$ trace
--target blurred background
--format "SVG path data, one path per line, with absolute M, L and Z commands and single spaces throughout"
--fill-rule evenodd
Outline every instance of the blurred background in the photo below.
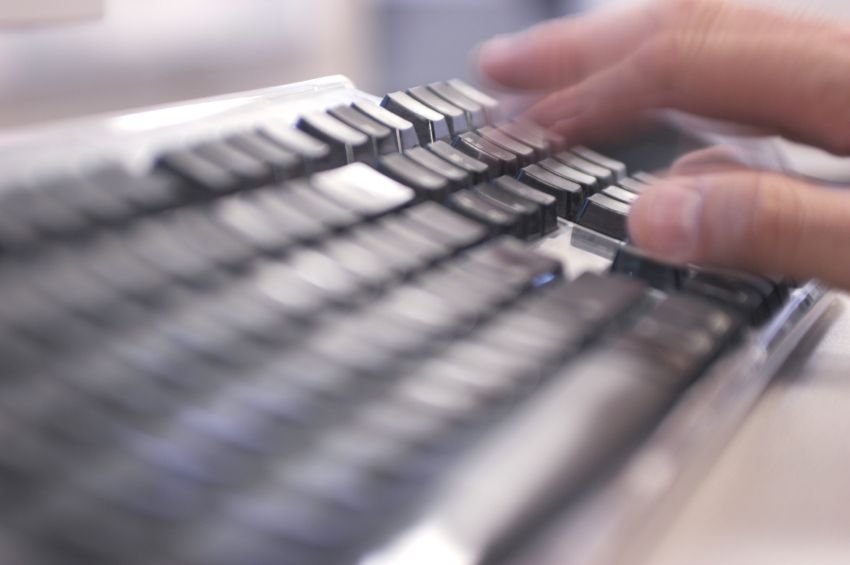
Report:
M 0 128 L 72 116 L 117 110 L 286 83 L 336 73 L 348 75 L 363 89 L 375 94 L 454 76 L 469 78 L 469 52 L 478 42 L 495 34 L 517 30 L 541 20 L 602 5 L 623 4 L 622 0 L 206 0 L 0 0 Z M 849 10 L 846 0 L 761 0 L 773 6 L 781 4 Z

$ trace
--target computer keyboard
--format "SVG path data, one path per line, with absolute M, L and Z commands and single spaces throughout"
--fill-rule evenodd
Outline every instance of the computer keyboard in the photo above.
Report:
M 504 113 L 495 99 L 456 79 L 374 98 L 339 76 L 303 83 L 7 134 L 0 157 L 0 353 L 4 376 L 0 398 L 0 562 L 20 564 L 390 564 L 528 562 L 538 534 L 567 517 L 573 525 L 591 517 L 612 546 L 621 545 L 672 485 L 668 480 L 648 496 L 623 494 L 631 470 L 650 455 L 665 460 L 673 476 L 748 408 L 784 358 L 828 308 L 828 294 L 822 285 L 667 265 L 644 255 L 627 241 L 626 218 L 631 205 L 653 176 L 585 147 L 568 147 L 557 135 Z

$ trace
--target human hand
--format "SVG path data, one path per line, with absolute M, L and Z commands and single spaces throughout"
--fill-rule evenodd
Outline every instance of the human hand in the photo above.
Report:
M 850 154 L 850 30 L 838 24 L 805 20 L 719 0 L 656 0 L 627 10 L 551 21 L 514 36 L 497 38 L 483 45 L 478 56 L 482 72 L 496 82 L 517 89 L 543 91 L 547 95 L 527 112 L 529 117 L 556 130 L 575 142 L 607 136 L 634 125 L 654 110 L 670 108 L 766 128 L 839 154 Z M 779 174 L 740 167 L 696 166 L 693 156 L 672 168 L 671 175 L 645 192 L 633 207 L 628 226 L 635 242 L 652 254 L 677 262 L 689 262 L 806 278 L 814 277 L 850 289 L 850 192 L 818 186 Z

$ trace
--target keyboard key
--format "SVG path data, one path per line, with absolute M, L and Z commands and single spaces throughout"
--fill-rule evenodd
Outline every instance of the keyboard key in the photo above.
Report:
M 536 128 L 534 129 L 528 128 L 524 122 L 514 121 L 496 126 L 499 130 L 534 150 L 537 159 L 540 160 L 549 157 L 552 152 L 552 148 L 551 144 L 546 138 L 542 129 Z
M 282 147 L 299 155 L 305 161 L 305 170 L 308 174 L 341 166 L 347 163 L 347 155 L 340 151 L 333 151 L 329 145 L 307 134 L 288 125 L 266 124 L 259 130 L 260 134 Z
M 417 194 L 419 200 L 429 200 L 433 199 L 440 200 L 449 192 L 449 181 L 444 177 L 420 164 L 408 157 L 408 152 L 401 154 L 394 154 L 385 156 L 379 159 L 377 166 L 379 171 L 394 180 L 413 189 Z
M 585 196 L 590 196 L 601 189 L 599 182 L 596 178 L 566 165 L 555 159 L 550 157 L 542 160 L 537 164 L 542 168 L 581 186 Z
M 123 198 L 118 191 L 109 191 L 83 178 L 66 177 L 61 179 L 43 181 L 39 183 L 41 189 L 46 191 L 71 210 L 75 210 L 87 218 L 92 224 L 99 225 L 118 224 L 134 216 L 137 212 L 135 204 Z
M 602 190 L 602 194 L 629 205 L 633 204 L 638 199 L 638 195 L 617 186 L 609 186 Z
M 469 255 L 475 262 L 499 273 L 507 280 L 518 276 L 524 288 L 536 288 L 548 284 L 562 276 L 563 268 L 561 262 L 546 255 L 533 250 L 529 246 L 509 237 L 501 237 L 490 244 L 475 250 Z
M 627 173 L 627 169 L 625 164 L 621 162 L 603 155 L 584 146 L 577 146 L 570 149 L 573 153 L 586 160 L 597 165 L 607 168 L 613 172 L 615 181 L 621 180 L 625 178 Z
M 280 216 L 276 216 L 270 209 L 262 206 L 263 198 L 231 198 L 215 205 L 213 213 L 217 220 L 261 250 L 272 253 L 279 252 L 295 243 L 299 238 L 295 237 L 291 226 L 282 222 Z M 287 218 L 296 216 L 295 222 L 300 222 L 296 230 L 302 229 L 301 225 L 308 224 L 307 232 L 318 234 L 324 231 L 325 227 L 307 217 L 300 215 L 291 208 L 287 208 L 285 212 Z
M 751 325 L 758 326 L 764 323 L 770 315 L 770 306 L 765 295 L 757 289 L 747 284 L 742 284 L 731 277 L 701 272 L 686 281 L 684 285 L 685 290 L 717 302 L 740 313 Z
M 646 184 L 655 184 L 661 182 L 661 178 L 655 175 L 642 171 L 637 171 L 631 176 L 635 179 Z
M 450 84 L 445 82 L 436 82 L 427 86 L 430 90 L 450 103 L 464 111 L 470 129 L 475 129 L 483 127 L 487 125 L 487 118 L 485 108 L 480 104 L 467 96 Z
M 480 222 L 488 226 L 490 233 L 495 234 L 509 233 L 521 237 L 522 229 L 522 217 L 516 212 L 491 202 L 469 190 L 463 190 L 451 195 L 446 203 L 449 207 L 464 215 Z
M 398 146 L 396 138 L 393 131 L 379 122 L 360 112 L 351 106 L 341 106 L 330 108 L 329 113 L 333 116 L 347 125 L 367 135 L 371 140 L 373 147 L 373 151 L 375 155 L 383 155 L 391 153 L 398 152 Z
M 518 169 L 518 160 L 516 155 L 499 147 L 475 133 L 469 132 L 456 137 L 453 146 L 472 157 L 488 164 L 492 179 L 503 174 L 514 175 Z
M 377 156 L 368 136 L 352 128 L 330 115 L 316 111 L 302 115 L 297 124 L 298 128 L 307 133 L 326 143 L 331 147 L 331 151 L 337 155 L 336 160 L 343 160 L 348 163 L 361 162 L 372 163 Z
M 600 186 L 607 186 L 615 181 L 615 176 L 613 171 L 584 159 L 569 151 L 564 151 L 553 155 L 555 159 L 568 166 L 592 176 L 596 178 Z
M 539 207 L 541 218 L 541 228 L 543 234 L 549 233 L 553 231 L 557 228 L 557 199 L 549 194 L 536 190 L 512 177 L 508 176 L 503 176 L 494 180 L 493 184 L 504 190 L 534 203 Z
M 159 156 L 156 161 L 157 169 L 168 171 L 188 183 L 207 190 L 210 196 L 214 196 L 237 191 L 244 188 L 243 181 L 235 173 L 228 170 L 219 164 L 203 157 L 203 156 L 189 148 L 172 150 Z
M 453 147 L 444 141 L 438 141 L 428 145 L 428 150 L 449 163 L 463 170 L 470 176 L 472 184 L 477 184 L 485 181 L 489 178 L 490 172 L 488 164 L 469 156 Z
M 586 200 L 576 220 L 578 224 L 618 240 L 624 241 L 628 238 L 627 225 L 627 219 L 630 207 L 628 205 L 602 194 L 595 194 Z
M 665 300 L 657 308 L 638 320 L 634 326 L 628 330 L 620 343 L 621 347 L 652 360 L 653 364 L 669 367 L 667 371 L 659 371 L 654 380 L 677 391 L 691 382 L 737 333 L 740 324 L 730 314 L 695 296 L 679 295 Z M 688 310 L 688 315 L 678 315 L 681 310 Z
M 256 187 L 271 182 L 274 178 L 274 172 L 271 167 L 259 159 L 254 157 L 223 141 L 211 141 L 193 147 L 192 149 L 204 158 L 214 162 L 222 168 L 236 175 L 240 180 L 241 185 L 245 187 Z
M 516 155 L 519 167 L 523 167 L 532 164 L 536 159 L 534 150 L 530 147 L 510 137 L 498 129 L 487 126 L 478 130 L 478 134 L 484 139 L 509 152 Z
M 452 87 L 465 96 L 469 98 L 484 108 L 488 123 L 492 124 L 500 119 L 500 106 L 497 100 L 482 92 L 459 79 L 452 79 L 446 82 Z
M 268 138 L 256 132 L 246 132 L 227 137 L 225 141 L 237 149 L 255 158 L 271 167 L 274 173 L 274 180 L 281 181 L 300 176 L 305 174 L 304 160 L 294 152 L 287 149 L 280 145 L 273 142 Z
M 556 198 L 558 216 L 569 219 L 574 219 L 580 208 L 584 199 L 582 188 L 579 184 L 572 182 L 537 165 L 532 165 L 521 170 L 518 180 L 535 189 L 540 190 Z
M 206 191 L 180 181 L 171 175 L 153 172 L 146 174 L 135 175 L 118 166 L 103 166 L 86 175 L 86 180 L 102 189 L 117 194 L 143 212 L 160 211 L 179 204 L 194 201 L 205 195 Z
M 688 275 L 688 270 L 683 267 L 662 262 L 645 254 L 632 245 L 620 246 L 611 268 L 612 272 L 640 279 L 657 289 L 668 291 L 681 289 Z
M 401 151 L 416 147 L 420 144 L 413 123 L 389 111 L 382 107 L 370 102 L 360 101 L 352 103 L 352 108 L 389 128 L 394 132 L 398 149 Z
M 356 211 L 364 217 L 378 216 L 406 206 L 414 200 L 415 194 L 413 190 L 385 176 L 366 165 L 361 163 L 354 163 L 332 171 L 328 171 L 312 176 L 311 183 L 314 187 L 330 198 Z
M 403 92 L 395 92 L 387 94 L 382 100 L 381 106 L 414 124 L 415 129 L 421 145 L 426 145 L 434 141 L 450 139 L 450 130 L 445 117 L 439 113 Z
M 410 96 L 444 116 L 449 129 L 450 137 L 454 137 L 470 130 L 470 128 L 467 122 L 466 115 L 461 109 L 454 105 L 424 86 L 420 86 L 409 89 L 407 92 Z
M 486 229 L 477 222 L 472 221 L 447 209 L 440 205 L 433 203 L 423 203 L 406 211 L 402 214 L 430 231 L 433 238 L 449 245 L 458 250 L 472 246 L 484 240 L 487 234 Z
M 422 166 L 446 179 L 449 183 L 449 190 L 454 191 L 471 186 L 471 175 L 466 171 L 439 157 L 435 154 L 422 147 L 418 147 L 405 152 L 405 156 Z
M 521 219 L 520 224 L 520 233 L 523 238 L 535 239 L 543 236 L 541 211 L 539 207 L 533 202 L 504 190 L 493 184 L 481 184 L 473 188 L 474 192 L 491 202 L 501 206 L 519 215 Z
M 641 182 L 631 178 L 626 178 L 618 181 L 618 186 L 624 189 L 637 195 L 640 195 L 647 187 L 647 185 Z

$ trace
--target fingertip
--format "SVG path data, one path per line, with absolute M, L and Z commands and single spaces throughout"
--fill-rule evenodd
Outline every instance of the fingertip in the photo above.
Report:
M 504 84 L 510 84 L 517 72 L 518 62 L 521 58 L 518 39 L 513 35 L 500 35 L 480 44 L 475 48 L 474 55 L 478 69 L 488 79 Z
M 687 262 L 693 260 L 699 244 L 703 198 L 701 191 L 688 182 L 665 180 L 649 188 L 633 205 L 628 220 L 628 229 L 631 237 L 636 244 L 647 252 L 675 262 Z

